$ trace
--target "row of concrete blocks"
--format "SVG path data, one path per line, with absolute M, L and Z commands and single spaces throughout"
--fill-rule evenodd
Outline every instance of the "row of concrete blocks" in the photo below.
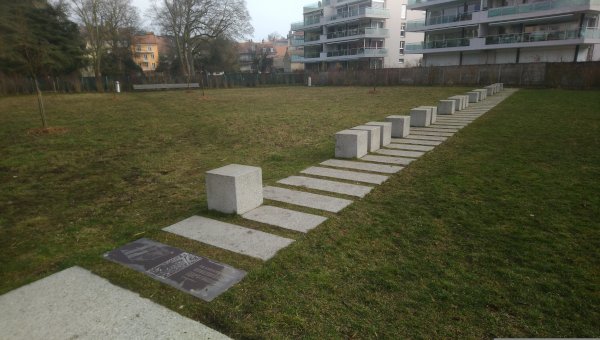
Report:
M 364 156 L 369 152 L 373 152 L 391 143 L 391 138 L 405 138 L 410 132 L 411 122 L 420 120 L 421 113 L 420 110 L 428 110 L 427 119 L 431 119 L 431 111 L 438 108 L 432 107 L 421 107 L 411 110 L 411 116 L 396 115 L 388 116 L 385 122 L 370 122 L 345 130 L 337 132 L 335 136 L 335 157 L 340 158 L 359 158 Z
M 371 122 L 346 130 L 336 133 L 336 139 L 335 156 L 339 158 L 360 158 L 367 154 L 391 143 L 391 138 L 404 138 L 409 135 L 411 126 L 419 127 L 428 126 L 436 121 L 437 114 L 452 114 L 456 111 L 468 107 L 469 103 L 476 103 L 491 95 L 503 90 L 503 83 L 499 83 L 469 92 L 465 95 L 452 96 L 447 100 L 441 100 L 438 106 L 422 106 L 411 109 L 410 116 L 400 115 L 388 116 L 385 122 Z M 209 209 L 225 213 L 232 213 L 243 214 L 256 208 L 263 204 L 262 169 L 257 167 L 235 164 L 230 165 L 206 172 L 206 192 Z

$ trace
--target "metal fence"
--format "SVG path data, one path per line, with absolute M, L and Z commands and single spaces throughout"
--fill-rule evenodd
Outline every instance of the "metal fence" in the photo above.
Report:
M 203 88 L 224 88 L 270 86 L 298 86 L 307 85 L 309 76 L 313 86 L 387 86 L 404 85 L 427 86 L 450 86 L 454 85 L 475 86 L 501 82 L 509 86 L 528 87 L 555 87 L 578 89 L 600 88 L 600 62 L 587 62 L 583 63 L 544 63 L 423 67 L 354 71 L 356 70 L 345 70 L 313 73 L 309 72 L 256 74 L 246 73 L 207 75 L 192 77 L 189 82 L 200 83 Z M 121 91 L 132 91 L 132 84 L 156 84 L 187 83 L 188 79 L 183 77 L 170 77 L 156 74 L 151 76 L 114 78 L 104 76 L 98 85 L 93 77 L 66 76 L 60 77 L 44 77 L 38 79 L 42 91 L 66 93 L 95 92 L 100 88 L 104 92 L 114 92 L 115 81 L 120 81 Z M 35 84 L 31 78 L 0 74 L 0 95 L 25 94 L 35 93 Z

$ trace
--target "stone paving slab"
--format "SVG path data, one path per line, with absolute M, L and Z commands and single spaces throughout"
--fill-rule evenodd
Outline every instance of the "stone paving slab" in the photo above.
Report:
M 443 142 L 439 141 L 421 140 L 416 139 L 396 138 L 392 138 L 392 143 L 401 144 L 410 144 L 417 145 L 432 146 L 436 146 L 441 144 Z
M 291 244 L 294 240 L 252 229 L 215 220 L 198 216 L 194 216 L 165 228 L 162 230 L 210 245 L 245 255 L 261 259 L 266 261 L 272 257 L 281 249 L 286 247 Z
M 438 127 L 441 125 L 446 126 L 453 128 L 463 128 L 469 125 L 471 123 L 463 123 L 447 122 L 444 121 L 436 123 L 436 125 L 431 125 L 434 127 Z M 439 125 L 437 125 L 438 123 Z
M 427 127 L 429 128 L 421 128 L 418 130 L 414 129 L 411 129 L 411 132 L 419 131 L 426 132 L 436 132 L 451 133 L 455 133 L 459 131 L 458 129 L 449 129 L 437 128 L 433 128 Z
M 0 337 L 6 339 L 75 339 L 79 338 L 92 339 L 230 339 L 224 335 L 197 322 L 181 315 L 136 294 L 111 283 L 107 280 L 79 267 L 72 267 L 22 287 L 0 296 Z
M 367 186 L 345 183 L 335 181 L 299 176 L 290 176 L 290 177 L 280 180 L 277 183 L 293 186 L 303 187 L 311 189 L 324 191 L 358 197 L 363 198 L 374 188 Z
M 478 118 L 470 117 L 454 117 L 450 118 L 446 118 L 439 120 L 443 122 L 450 121 L 461 123 L 467 122 L 471 122 L 477 119 Z
M 392 164 L 403 165 L 407 165 L 411 163 L 411 162 L 415 160 L 413 159 L 398 157 L 379 156 L 373 155 L 369 155 L 362 157 L 361 160 L 376 162 L 381 163 Z
M 263 191 L 264 198 L 272 200 L 326 211 L 336 213 L 353 203 L 353 201 L 339 198 L 316 194 L 292 190 L 276 187 L 265 187 Z
M 447 125 L 440 123 L 442 124 L 430 125 L 434 128 L 443 129 L 455 129 L 459 130 L 463 128 L 468 125 L 461 126 L 451 125 Z
M 450 137 L 454 135 L 454 133 L 452 132 L 446 132 L 426 131 L 411 131 L 411 133 L 414 137 L 414 135 L 425 136 L 431 136 Z
M 403 169 L 403 167 L 377 164 L 370 163 L 364 162 L 350 161 L 331 159 L 320 163 L 322 165 L 349 169 L 367 171 L 380 173 L 391 174 L 397 173 Z
M 385 148 L 397 149 L 415 151 L 420 151 L 425 152 L 433 150 L 435 148 L 432 146 L 417 145 L 407 144 L 390 144 Z
M 393 149 L 395 150 L 385 149 L 381 149 L 376 151 L 376 153 L 383 155 L 402 157 L 414 158 L 418 158 L 424 155 L 424 152 L 412 151 Z
M 447 140 L 447 137 L 433 136 L 424 136 L 414 135 L 410 135 L 406 137 L 408 138 L 407 139 L 427 140 L 434 141 L 443 141 Z
M 386 181 L 389 177 L 387 176 L 371 174 L 344 170 L 340 170 L 320 167 L 311 167 L 301 171 L 301 173 L 311 175 L 334 178 L 338 179 L 375 184 L 379 185 Z
M 276 226 L 283 228 L 305 233 L 321 224 L 327 220 L 327 218 L 320 216 L 272 206 L 264 205 L 242 215 L 243 218 L 254 221 Z

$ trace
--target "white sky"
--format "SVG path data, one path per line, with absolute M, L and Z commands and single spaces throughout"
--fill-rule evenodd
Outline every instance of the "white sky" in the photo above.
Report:
M 302 21 L 303 6 L 318 1 L 316 0 L 246 0 L 248 10 L 252 18 L 251 23 L 255 29 L 253 39 L 259 41 L 266 38 L 271 32 L 277 32 L 285 37 L 289 31 L 291 22 Z M 153 2 L 161 0 L 133 0 L 134 6 L 138 7 L 143 18 L 147 18 L 145 11 L 150 8 Z M 148 19 L 144 23 L 147 28 L 154 29 Z

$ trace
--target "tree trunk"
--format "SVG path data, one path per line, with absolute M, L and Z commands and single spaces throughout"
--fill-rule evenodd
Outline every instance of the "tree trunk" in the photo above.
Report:
M 37 76 L 34 76 L 34 81 L 36 89 L 37 95 L 38 107 L 42 123 L 44 129 L 47 128 L 47 123 L 44 104 L 43 102 L 42 93 L 39 87 Z
M 105 92 L 104 91 L 104 88 L 101 71 L 101 65 L 100 56 L 97 56 L 94 62 L 94 74 L 96 86 L 96 90 L 101 93 Z

